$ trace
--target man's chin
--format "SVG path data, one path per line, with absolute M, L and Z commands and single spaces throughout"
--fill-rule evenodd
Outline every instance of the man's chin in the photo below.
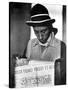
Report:
M 43 44 L 45 44 L 47 42 L 44 40 L 38 40 Z

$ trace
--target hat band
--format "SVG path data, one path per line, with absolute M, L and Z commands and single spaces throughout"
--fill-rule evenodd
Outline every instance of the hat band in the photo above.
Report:
M 49 19 L 51 18 L 47 15 L 48 16 L 43 15 L 45 16 L 40 16 L 32 17 L 31 20 L 34 21 L 40 21 Z
M 39 14 L 31 16 L 32 19 L 32 17 L 41 16 L 48 16 L 48 14 Z

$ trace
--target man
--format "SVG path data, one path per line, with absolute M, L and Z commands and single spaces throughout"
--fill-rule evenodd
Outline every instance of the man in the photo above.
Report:
M 66 81 L 65 77 L 66 79 L 66 56 L 65 51 L 66 53 L 65 49 L 66 51 L 65 46 L 65 44 L 61 41 L 55 38 L 56 32 L 57 34 L 57 29 L 52 26 L 54 25 L 52 25 L 55 21 L 55 19 L 51 19 L 49 15 L 49 13 L 47 9 L 47 8 L 40 4 L 36 4 L 31 10 L 31 20 L 26 22 L 28 25 L 33 27 L 35 34 L 37 38 L 31 40 L 30 39 L 28 43 L 26 56 L 28 60 L 32 60 L 32 59 L 36 60 L 45 61 L 52 61 L 56 62 L 55 67 L 55 84 L 64 84 L 66 83 L 65 79 Z

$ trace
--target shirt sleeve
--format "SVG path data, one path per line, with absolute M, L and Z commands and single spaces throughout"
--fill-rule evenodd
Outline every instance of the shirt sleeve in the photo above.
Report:
M 31 40 L 29 40 L 27 47 L 26 53 L 26 57 L 29 59 L 31 55 Z

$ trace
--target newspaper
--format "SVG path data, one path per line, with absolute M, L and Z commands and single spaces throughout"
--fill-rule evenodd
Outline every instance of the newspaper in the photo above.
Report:
M 15 69 L 15 80 L 16 88 L 25 87 L 23 88 L 28 87 L 32 87 L 37 86 L 35 87 L 40 86 L 47 86 L 54 85 L 54 62 L 50 62 L 44 61 L 40 62 L 42 61 L 31 60 L 28 65 L 21 66 L 23 65 L 19 66 L 16 66 Z

